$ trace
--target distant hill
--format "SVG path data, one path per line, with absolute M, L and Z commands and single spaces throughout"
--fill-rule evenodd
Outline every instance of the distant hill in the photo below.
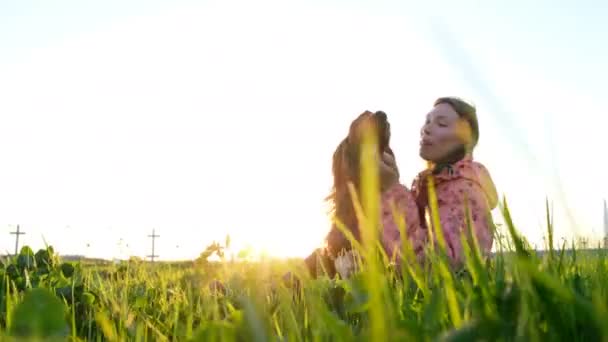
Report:
M 82 262 L 86 264 L 92 264 L 105 265 L 121 261 L 125 262 L 130 260 L 111 260 L 100 258 L 88 258 L 82 255 L 60 255 L 61 261 L 74 262 Z M 608 256 L 608 248 L 587 248 L 585 249 L 576 249 L 576 253 L 582 255 L 604 256 Z M 160 264 L 172 264 L 176 266 L 186 266 L 190 265 L 195 261 L 191 260 L 174 260 L 172 261 L 156 261 Z M 542 257 L 549 252 L 545 250 L 536 250 L 537 257 Z M 569 248 L 564 250 L 564 254 L 569 256 L 573 253 L 573 249 Z M 133 256 L 133 261 L 149 263 L 150 261 L 134 257 Z M 0 255 L 0 262 L 5 262 L 10 255 Z M 515 255 L 515 252 L 510 251 L 503 254 L 503 255 L 508 256 Z M 284 261 L 298 260 L 301 258 L 290 258 Z M 494 257 L 500 253 L 495 252 L 490 254 Z M 555 253 L 559 255 L 561 251 L 555 249 Z M 215 261 L 211 262 L 215 264 Z
M 77 262 L 81 261 L 87 263 L 100 263 L 102 264 L 111 262 L 112 261 L 100 258 L 88 258 L 82 255 L 60 255 L 61 260 L 71 262 Z
M 80 261 L 88 263 L 110 263 L 113 261 L 99 258 L 88 258 L 82 255 L 60 255 L 60 257 L 62 261 L 73 262 L 78 262 Z M 0 255 L 0 261 L 3 261 L 8 258 L 12 256 L 10 255 Z

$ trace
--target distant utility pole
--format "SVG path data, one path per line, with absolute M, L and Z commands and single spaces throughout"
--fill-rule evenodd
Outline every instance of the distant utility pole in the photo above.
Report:
M 606 200 L 604 200 L 604 235 L 608 236 L 608 205 L 606 204 Z
M 608 250 L 608 205 L 606 205 L 606 200 L 604 200 L 604 248 L 607 248 Z
M 18 255 L 19 247 L 19 236 L 25 234 L 25 232 L 22 232 L 19 225 L 17 225 L 17 227 L 16 231 L 10 232 L 11 235 L 15 235 L 15 251 L 14 256 Z
M 147 256 L 151 259 L 151 263 L 155 261 L 153 260 L 159 256 L 155 254 L 155 239 L 161 237 L 158 235 L 156 235 L 155 230 L 154 228 L 152 234 L 147 236 L 152 239 L 152 251 L 151 255 Z

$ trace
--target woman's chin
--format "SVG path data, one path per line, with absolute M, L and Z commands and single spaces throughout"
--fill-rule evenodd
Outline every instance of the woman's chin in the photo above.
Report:
M 426 152 L 424 148 L 421 148 L 419 151 L 419 155 L 423 160 L 427 161 L 431 161 L 432 159 L 432 158 L 427 151 Z

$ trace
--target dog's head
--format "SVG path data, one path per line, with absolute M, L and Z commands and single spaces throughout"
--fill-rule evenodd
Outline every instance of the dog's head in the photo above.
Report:
M 361 149 L 366 132 L 371 133 L 375 135 L 378 151 L 380 155 L 385 152 L 394 156 L 390 146 L 390 141 L 391 135 L 390 124 L 386 113 L 382 111 L 374 112 L 366 111 L 352 121 L 350 125 L 348 135 L 340 144 L 336 150 L 333 160 L 333 167 L 334 181 L 347 177 L 349 181 L 358 187 L 359 179 Z
M 390 124 L 386 113 L 382 111 L 377 111 L 374 113 L 366 111 L 361 114 L 351 123 L 347 139 L 350 148 L 358 148 L 361 144 L 366 129 L 371 129 L 376 136 L 379 150 L 381 152 L 387 152 L 387 149 L 390 150 L 390 136 L 391 138 Z
M 360 154 L 366 130 L 371 129 L 376 136 L 379 154 L 388 153 L 393 155 L 390 145 L 390 125 L 386 113 L 379 111 L 374 113 L 367 111 L 358 116 L 350 125 L 348 136 L 342 140 L 334 152 L 332 165 L 333 181 L 334 179 L 331 195 L 327 198 L 331 205 L 333 217 L 343 223 L 353 234 L 356 239 L 360 238 L 359 230 L 357 226 L 357 221 L 348 187 L 348 183 L 352 183 L 358 192 L 360 180 Z M 346 238 L 337 228 L 333 226 L 325 240 L 330 253 L 335 256 L 341 251 L 350 249 L 350 244 Z

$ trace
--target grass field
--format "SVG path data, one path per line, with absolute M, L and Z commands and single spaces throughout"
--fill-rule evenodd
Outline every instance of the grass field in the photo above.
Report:
M 511 244 L 514 252 L 508 256 L 499 253 L 486 265 L 470 253 L 467 273 L 454 273 L 444 267 L 440 252 L 434 259 L 434 266 L 424 270 L 405 266 L 402 275 L 378 268 L 371 274 L 366 264 L 362 272 L 349 280 L 309 279 L 303 272 L 300 286 L 291 286 L 280 277 L 288 270 L 303 271 L 299 262 L 241 263 L 232 262 L 209 263 L 204 256 L 191 264 L 175 264 L 127 262 L 121 265 L 102 266 L 61 263 L 50 248 L 35 253 L 25 246 L 19 256 L 0 268 L 0 335 L 3 341 L 13 336 L 17 340 L 34 337 L 80 340 L 180 341 L 185 340 L 209 341 L 218 340 L 264 341 L 393 340 L 547 340 L 596 341 L 608 339 L 608 292 L 608 266 L 604 254 L 564 253 L 563 249 L 551 250 L 540 259 L 527 250 L 520 239 Z M 213 283 L 219 278 L 223 284 Z
M 207 262 L 211 254 L 223 255 L 221 245 L 212 245 L 193 263 L 173 264 L 129 262 L 119 265 L 98 265 L 62 263 L 51 248 L 34 252 L 25 246 L 18 257 L 6 261 L 0 268 L 0 340 L 29 340 L 42 336 L 45 340 L 140 341 L 389 341 L 400 340 L 433 341 L 515 340 L 526 341 L 608 341 L 608 265 L 603 251 L 592 253 L 581 253 L 563 244 L 554 248 L 551 217 L 547 209 L 547 252 L 540 256 L 531 250 L 512 222 L 506 202 L 502 203 L 501 210 L 505 223 L 506 237 L 496 238 L 497 252 L 490 260 L 482 260 L 476 246 L 476 240 L 462 236 L 467 261 L 465 269 L 457 272 L 449 268 L 444 251 L 444 242 L 438 224 L 433 231 L 438 243 L 429 245 L 428 261 L 423 267 L 415 262 L 407 241 L 403 236 L 403 260 L 398 270 L 390 265 L 378 246 L 371 213 L 377 212 L 378 194 L 370 190 L 375 187 L 374 173 L 364 173 L 362 205 L 357 207 L 362 219 L 363 242 L 354 244 L 365 261 L 355 275 L 347 280 L 307 277 L 301 261 L 247 262 Z M 431 217 L 437 223 L 436 198 L 430 197 Z M 299 283 L 281 277 L 290 270 L 300 278 Z

